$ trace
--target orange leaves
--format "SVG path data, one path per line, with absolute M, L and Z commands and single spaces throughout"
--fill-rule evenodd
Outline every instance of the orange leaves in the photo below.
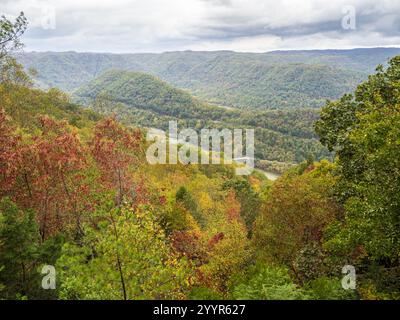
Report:
M 129 169 L 138 162 L 138 154 L 141 140 L 141 136 L 139 131 L 132 132 L 120 125 L 114 117 L 110 117 L 105 119 L 97 124 L 95 128 L 94 137 L 91 143 L 91 151 L 94 158 L 99 165 L 101 172 L 103 181 L 107 187 L 111 187 L 117 191 L 118 195 L 117 203 L 121 203 L 124 196 L 128 194 L 132 188 L 132 178 L 129 174 Z
M 121 126 L 114 117 L 110 117 L 103 120 L 96 125 L 94 138 L 92 141 L 92 154 L 101 166 L 111 169 L 127 166 L 128 164 L 133 162 L 135 154 L 139 149 L 140 139 L 140 131 L 131 132 L 127 129 Z
M 332 176 L 326 173 L 319 178 L 314 171 L 300 175 L 291 174 L 283 177 L 274 183 L 269 195 L 268 200 L 264 207 L 261 215 L 257 220 L 254 233 L 254 241 L 266 254 L 279 262 L 286 263 L 291 263 L 297 254 L 304 246 L 315 243 L 319 244 L 322 240 L 323 231 L 326 225 L 333 221 L 334 217 L 340 214 L 341 209 L 330 196 L 331 188 L 334 180 Z
M 235 221 L 242 221 L 242 219 L 240 215 L 241 206 L 238 200 L 237 200 L 235 196 L 235 192 L 232 190 L 230 190 L 227 195 L 225 203 L 227 204 L 226 210 L 226 214 L 227 218 L 230 222 Z
M 41 132 L 23 143 L 19 143 L 15 151 L 18 161 L 13 161 L 16 167 L 13 182 L 15 186 L 9 193 L 17 203 L 27 208 L 31 208 L 36 211 L 41 233 L 43 239 L 61 230 L 69 229 L 65 227 L 80 216 L 80 207 L 85 206 L 85 197 L 89 191 L 83 182 L 84 178 L 82 171 L 88 166 L 84 147 L 76 134 L 70 131 L 67 123 L 63 121 L 59 122 L 49 117 L 45 116 L 39 119 Z M 0 139 L 9 139 L 7 146 L 13 145 L 10 141 L 10 136 L 3 130 Z M 4 115 L 2 115 L 1 125 L 4 129 Z
M 42 133 L 40 136 L 34 137 L 34 143 L 31 151 L 36 152 L 37 159 L 42 171 L 59 175 L 72 171 L 77 171 L 83 169 L 86 163 L 85 150 L 78 137 L 75 133 L 71 133 L 68 129 L 67 123 L 63 121 L 59 122 L 46 116 L 40 118 L 42 129 Z

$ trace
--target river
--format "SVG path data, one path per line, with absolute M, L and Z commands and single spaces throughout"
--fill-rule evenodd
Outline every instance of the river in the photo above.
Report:
M 255 169 L 255 171 L 259 172 L 265 175 L 269 180 L 273 181 L 277 180 L 280 176 L 279 174 L 267 171 L 266 171 L 259 169 Z

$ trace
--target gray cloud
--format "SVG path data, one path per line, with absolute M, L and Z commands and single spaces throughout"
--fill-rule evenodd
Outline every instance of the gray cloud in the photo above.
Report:
M 64 50 L 118 52 L 154 52 L 191 49 L 202 49 L 206 50 L 225 49 L 241 51 L 265 51 L 279 49 L 310 49 L 323 47 L 340 48 L 372 46 L 400 46 L 400 2 L 395 0 L 334 0 L 330 1 L 320 0 L 230 0 L 104 0 L 72 0 L 65 2 L 50 0 L 1 0 L 0 12 L 14 17 L 21 10 L 25 11 L 31 25 L 23 40 L 26 44 L 26 50 L 47 50 L 60 51 Z M 357 30 L 344 30 L 341 26 L 341 21 L 344 15 L 343 8 L 350 4 L 356 8 Z M 56 14 L 56 29 L 43 29 L 43 22 L 51 8 Z

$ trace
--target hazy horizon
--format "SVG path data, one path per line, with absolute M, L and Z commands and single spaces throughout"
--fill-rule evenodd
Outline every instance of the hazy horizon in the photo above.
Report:
M 138 1 L 116 0 L 106 0 L 101 2 L 90 0 L 73 0 L 63 3 L 52 0 L 2 0 L 0 13 L 10 18 L 16 17 L 23 10 L 29 22 L 28 30 L 21 40 L 26 44 L 26 50 L 42 52 L 49 51 L 63 52 L 68 51 L 106 53 L 156 53 L 182 51 L 219 51 L 224 50 L 240 52 L 262 53 L 280 50 L 350 49 L 355 48 L 386 47 L 400 47 L 400 2 L 381 0 L 355 0 L 350 3 L 346 0 L 338 0 L 329 2 L 318 0 L 309 0 L 301 1 L 289 0 L 278 2 L 267 0 L 174 0 L 167 1 L 155 0 Z
M 229 52 L 243 54 L 265 54 L 279 52 L 298 52 L 337 51 L 350 51 L 357 50 L 380 49 L 400 49 L 400 45 L 396 46 L 391 46 L 361 47 L 356 47 L 345 49 L 337 48 L 339 49 L 333 48 L 309 49 L 279 49 L 262 52 L 241 51 L 229 50 L 188 50 L 163 51 L 161 52 L 122 52 L 100 51 L 86 51 L 68 50 L 64 51 L 46 50 L 41 51 L 37 50 L 23 50 L 18 53 L 66 53 L 89 54 L 111 54 L 118 55 L 141 54 L 162 54 L 184 52 L 197 52 L 202 53 L 225 52 Z

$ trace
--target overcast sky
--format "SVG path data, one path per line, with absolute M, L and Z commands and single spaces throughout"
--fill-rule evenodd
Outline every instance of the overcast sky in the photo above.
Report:
M 61 0 L 0 0 L 0 13 L 12 19 L 20 10 L 24 11 L 29 21 L 29 28 L 23 38 L 27 51 L 55 51 L 130 52 L 156 52 L 186 50 L 232 50 L 246 52 L 262 52 L 283 49 L 312 49 L 390 46 L 400 46 L 400 0 Z M 350 6 L 354 7 L 356 20 L 352 19 L 352 10 Z

